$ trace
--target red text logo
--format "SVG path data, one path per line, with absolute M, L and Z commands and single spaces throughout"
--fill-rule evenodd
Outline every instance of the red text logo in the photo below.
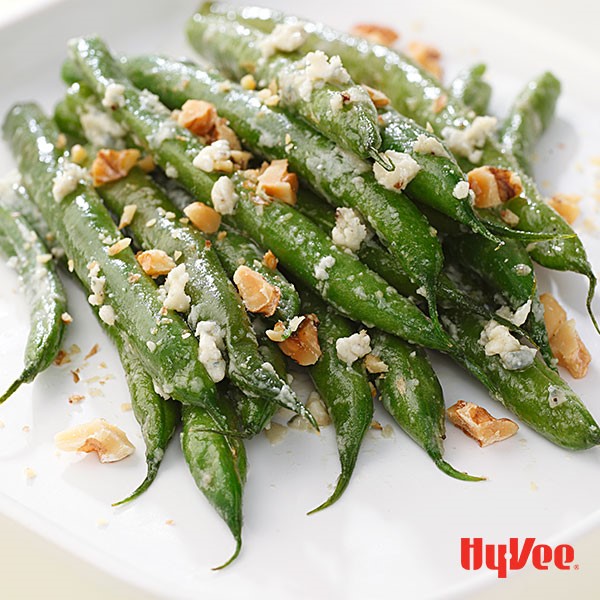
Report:
M 548 570 L 551 565 L 560 570 L 569 570 L 573 567 L 578 568 L 573 563 L 575 558 L 573 545 L 565 544 L 560 544 L 554 547 L 546 544 L 536 544 L 536 538 L 526 538 L 522 541 L 517 538 L 510 538 L 507 544 L 484 544 L 483 538 L 461 538 L 461 566 L 466 570 L 479 570 L 484 566 L 488 569 L 496 571 L 499 578 L 506 578 L 508 571 L 522 570 L 529 562 L 537 570 Z

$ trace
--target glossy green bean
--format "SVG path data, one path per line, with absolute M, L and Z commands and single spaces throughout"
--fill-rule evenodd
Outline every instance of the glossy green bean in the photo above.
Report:
M 483 115 L 487 113 L 492 91 L 491 85 L 483 78 L 487 69 L 485 64 L 480 63 L 460 71 L 450 84 L 449 89 L 454 99 L 463 103 L 467 108 L 472 110 L 477 115 Z

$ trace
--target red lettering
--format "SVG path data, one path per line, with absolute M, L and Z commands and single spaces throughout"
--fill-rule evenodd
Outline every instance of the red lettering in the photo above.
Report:
M 483 538 L 461 538 L 461 566 L 467 570 L 477 570 L 481 568 L 483 564 Z M 473 560 L 471 564 L 471 556 Z
M 540 544 L 534 547 L 532 555 L 532 563 L 535 568 L 539 570 L 548 570 L 548 564 L 552 561 L 553 557 L 553 552 L 551 547 L 545 544 Z
M 492 570 L 496 570 L 499 578 L 506 578 L 507 574 L 507 562 L 506 557 L 507 549 L 507 545 L 503 544 L 497 545 L 487 544 L 485 546 L 485 562 L 487 567 Z
M 509 543 L 511 555 L 510 566 L 510 570 L 519 570 L 525 567 L 529 558 L 535 542 L 535 538 L 526 538 L 521 552 L 519 552 L 519 542 L 518 538 L 510 538 Z
M 561 570 L 570 570 L 570 563 L 573 563 L 574 559 L 574 549 L 572 545 L 566 544 L 560 544 L 555 548 L 554 557 L 554 562 L 556 567 Z

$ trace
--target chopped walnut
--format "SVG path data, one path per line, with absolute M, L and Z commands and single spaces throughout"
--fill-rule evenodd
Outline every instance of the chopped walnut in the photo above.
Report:
M 248 90 L 255 90 L 257 86 L 256 80 L 255 80 L 254 76 L 250 74 L 246 74 L 241 78 L 240 83 L 243 89 Z
M 53 362 L 55 366 L 62 366 L 62 365 L 70 363 L 71 361 L 70 357 L 68 353 L 61 349 L 62 350 L 59 350 Z
M 222 118 L 218 118 L 213 129 L 210 133 L 207 141 L 211 143 L 217 140 L 228 140 L 231 150 L 241 151 L 241 144 L 235 132 L 230 128 L 226 119 Z M 244 154 L 251 158 L 249 152 Z
M 299 185 L 297 176 L 293 173 L 288 173 L 288 161 L 286 159 L 272 161 L 258 177 L 258 184 L 257 191 L 265 193 L 268 196 L 280 200 L 286 204 L 295 205 L 296 201 L 296 195 Z
M 373 43 L 387 46 L 391 46 L 399 39 L 399 35 L 395 30 L 381 25 L 368 23 L 362 23 L 354 26 L 351 30 L 351 34 L 364 38 Z
M 519 217 L 514 212 L 509 209 L 504 209 L 500 211 L 500 217 L 505 223 L 511 227 L 516 227 L 519 223 Z
M 583 378 L 587 373 L 592 357 L 577 332 L 574 319 L 567 320 L 567 315 L 565 311 L 552 294 L 546 293 L 539 296 L 544 308 L 544 318 L 549 338 L 550 347 L 560 366 L 565 367 L 574 378 Z
M 546 202 L 568 223 L 572 225 L 579 215 L 580 211 L 578 204 L 581 200 L 581 196 L 568 194 L 556 194 Z
M 332 423 L 328 410 L 320 396 L 317 392 L 311 392 L 306 403 L 306 407 L 311 413 L 320 427 L 326 427 Z
M 381 358 L 371 353 L 370 353 L 365 356 L 364 361 L 365 366 L 368 372 L 372 374 L 379 374 L 387 372 L 389 369 L 387 365 L 381 360 Z
M 221 215 L 211 207 L 201 202 L 194 202 L 185 207 L 184 212 L 194 226 L 205 234 L 214 234 L 219 228 L 221 224 Z
M 430 45 L 417 41 L 413 41 L 408 44 L 408 54 L 417 64 L 427 71 L 437 79 L 441 81 L 443 73 L 441 66 L 441 54 L 438 49 Z
M 302 366 L 308 366 L 316 363 L 322 354 L 319 343 L 318 336 L 318 318 L 313 314 L 307 314 L 294 332 L 289 337 L 278 344 L 281 351 Z
M 278 260 L 274 253 L 269 249 L 264 255 L 262 261 L 264 266 L 272 270 L 276 269 L 278 265 Z
M 102 419 L 96 419 L 90 422 L 72 428 L 57 434 L 54 439 L 57 449 L 65 451 L 96 452 L 100 461 L 104 463 L 115 462 L 123 459 L 133 453 L 134 447 L 122 430 Z
M 259 273 L 242 264 L 234 273 L 233 280 L 237 287 L 241 297 L 247 310 L 254 313 L 260 313 L 266 316 L 272 316 L 277 308 L 281 295 L 279 288 L 271 284 Z
M 71 149 L 70 153 L 72 162 L 84 167 L 84 163 L 87 161 L 88 155 L 87 150 L 82 146 L 76 143 Z
M 115 150 L 111 149 L 100 149 L 94 160 L 90 171 L 92 176 L 94 186 L 99 186 L 103 184 L 121 179 L 127 175 L 136 164 L 140 156 L 140 152 L 136 149 Z
M 136 256 L 138 262 L 146 274 L 154 278 L 163 275 L 167 275 L 170 271 L 176 267 L 175 261 L 164 251 L 157 249 L 152 249 L 143 252 L 139 252 Z
M 451 423 L 459 428 L 465 433 L 477 441 L 481 447 L 484 447 L 503 440 L 515 435 L 519 428 L 517 424 L 511 420 L 506 418 L 497 419 L 490 414 L 487 410 L 473 403 L 459 400 L 456 404 L 447 409 L 447 415 Z
M 447 94 L 441 94 L 432 102 L 432 111 L 436 114 L 440 113 L 447 105 Z
M 124 207 L 118 226 L 120 230 L 130 225 L 134 217 L 137 210 L 137 204 L 129 204 Z
M 177 116 L 177 120 L 178 124 L 187 129 L 196 135 L 201 136 L 205 136 L 209 134 L 215 126 L 217 118 L 217 111 L 213 104 L 200 100 L 190 99 L 185 102 Z
M 523 190 L 521 181 L 518 175 L 509 170 L 488 166 L 483 166 L 471 170 L 468 174 L 469 185 L 475 196 L 474 205 L 479 208 L 487 208 L 497 206 L 504 203 L 521 194 Z
M 150 173 L 156 169 L 156 165 L 152 156 L 149 154 L 141 158 L 138 162 L 138 167 L 146 173 Z
M 363 85 L 363 87 L 367 92 L 371 100 L 376 107 L 379 108 L 386 106 L 390 104 L 390 99 L 382 92 L 367 85 Z
M 110 256 L 114 256 L 118 254 L 126 248 L 130 246 L 131 242 L 131 238 L 126 237 L 119 240 L 112 245 L 108 248 L 107 253 Z

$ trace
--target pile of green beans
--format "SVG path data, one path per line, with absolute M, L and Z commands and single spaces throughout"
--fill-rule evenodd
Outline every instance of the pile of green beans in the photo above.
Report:
M 35 103 L 15 104 L 4 120 L 3 131 L 20 171 L 20 180 L 0 186 L 0 250 L 14 265 L 28 293 L 32 324 L 22 373 L 0 399 L 0 403 L 49 366 L 59 350 L 68 313 L 55 257 L 62 257 L 87 294 L 94 314 L 118 350 L 146 449 L 146 477 L 118 506 L 139 497 L 157 478 L 160 464 L 177 427 L 181 427 L 181 449 L 196 485 L 230 529 L 236 548 L 224 567 L 239 555 L 242 544 L 243 498 L 248 469 L 245 441 L 267 429 L 281 406 L 318 430 L 318 420 L 297 397 L 286 369 L 292 341 L 302 347 L 301 331 L 308 322 L 315 332 L 313 361 L 306 370 L 333 424 L 341 472 L 332 493 L 309 515 L 339 502 L 360 465 L 360 449 L 373 420 L 375 400 L 445 475 L 464 481 L 485 480 L 456 469 L 444 458 L 445 404 L 442 386 L 429 360 L 428 350 L 442 352 L 464 367 L 519 419 L 554 444 L 573 451 L 600 445 L 600 428 L 579 398 L 560 377 L 548 339 L 533 261 L 554 269 L 576 271 L 590 278 L 589 311 L 596 281 L 579 238 L 541 199 L 530 176 L 534 146 L 553 117 L 561 84 L 549 72 L 532 81 L 519 95 L 499 131 L 481 144 L 481 164 L 510 169 L 521 175 L 524 192 L 504 205 L 518 217 L 518 226 L 508 226 L 497 210 L 474 209 L 465 172 L 478 165 L 451 151 L 444 133 L 446 127 L 465 128 L 487 111 L 491 94 L 482 64 L 461 72 L 448 89 L 396 51 L 273 11 L 206 3 L 189 21 L 185 31 L 192 46 L 220 72 L 158 55 L 116 58 L 98 37 L 74 38 L 69 45 L 61 76 L 70 86 L 50 120 Z M 178 111 L 191 100 L 209 102 L 250 156 L 250 168 L 203 170 L 194 159 L 212 143 L 177 123 Z M 166 310 L 158 281 L 145 274 L 134 251 L 162 251 L 185 268 L 189 309 Z M 90 182 L 91 161 L 98 151 L 136 148 L 156 164 L 151 174 L 136 166 L 108 182 Z M 278 305 L 265 319 L 250 314 L 232 281 L 243 264 L 278 292 Z M 535 347 L 533 361 L 508 364 L 497 355 L 488 355 L 482 335 L 492 320 Z M 261 160 L 283 160 L 300 181 L 290 202 L 271 197 L 257 188 Z M 221 211 L 218 231 L 205 235 L 184 216 L 184 208 L 197 200 L 218 211 L 217 184 L 228 188 L 234 207 Z M 206 321 L 222 332 L 221 356 L 227 366 L 223 381 L 213 378 L 200 359 L 202 338 L 196 327 Z M 390 156 L 401 156 L 417 169 L 404 186 L 386 187 L 377 173 L 397 168 Z M 309 54 L 336 73 L 298 94 L 294 82 L 306 77 Z M 283 24 L 292 25 L 299 43 L 280 47 L 270 33 Z M 350 223 L 362 237 L 356 246 L 344 246 L 335 230 Z M 363 84 L 383 91 L 392 103 L 377 104 Z M 115 223 L 132 204 L 136 206 L 122 233 Z M 92 112 L 105 128 L 94 133 L 84 122 Z M 75 164 L 74 143 L 84 146 L 89 157 Z M 245 78 L 243 86 L 226 78 Z

